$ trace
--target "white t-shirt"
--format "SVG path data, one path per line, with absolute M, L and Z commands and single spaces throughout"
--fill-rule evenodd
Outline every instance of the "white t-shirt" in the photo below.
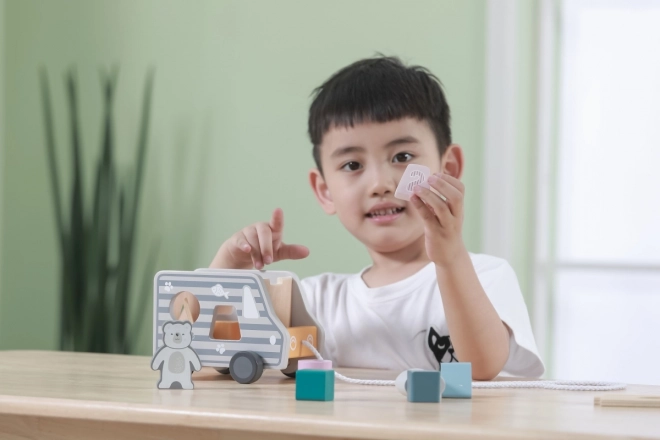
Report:
M 414 275 L 392 284 L 370 289 L 361 278 L 366 268 L 357 274 L 339 274 L 327 273 L 303 279 L 302 283 L 307 307 L 325 331 L 325 343 L 321 351 L 324 358 L 333 360 L 334 366 L 396 370 L 400 371 L 411 368 L 438 369 L 439 362 L 457 361 L 451 343 L 434 265 L 430 263 Z M 503 375 L 538 377 L 544 373 L 544 367 L 537 350 L 524 300 L 514 271 L 505 260 L 484 254 L 470 254 L 473 263 L 482 286 L 501 319 L 511 330 L 509 357 L 502 371 Z

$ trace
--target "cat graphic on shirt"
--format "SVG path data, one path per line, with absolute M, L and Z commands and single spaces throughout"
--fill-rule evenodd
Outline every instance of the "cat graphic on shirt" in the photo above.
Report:
M 445 336 L 441 336 L 433 327 L 430 327 L 427 341 L 430 349 L 439 363 L 458 362 L 458 360 L 455 356 L 453 347 L 449 335 Z

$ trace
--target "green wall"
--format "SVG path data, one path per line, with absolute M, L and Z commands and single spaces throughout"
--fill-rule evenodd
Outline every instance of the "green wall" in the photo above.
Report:
M 68 66 L 75 65 L 81 85 L 81 109 L 85 160 L 90 166 L 97 157 L 100 135 L 100 109 L 99 68 L 118 63 L 121 67 L 115 113 L 121 163 L 130 165 L 137 135 L 141 89 L 146 71 L 151 64 L 157 68 L 148 170 L 141 214 L 137 270 L 139 274 L 151 243 L 160 242 L 159 269 L 191 269 L 207 265 L 222 242 L 237 229 L 251 222 L 268 219 L 273 208 L 282 207 L 285 213 L 285 241 L 305 244 L 312 250 L 309 259 L 273 265 L 292 270 L 302 277 L 326 271 L 355 272 L 369 263 L 365 250 L 343 229 L 336 218 L 325 216 L 317 205 L 305 178 L 313 163 L 305 126 L 311 91 L 337 69 L 357 59 L 379 52 L 401 56 L 406 61 L 427 66 L 443 80 L 453 114 L 454 139 L 465 148 L 467 157 L 465 239 L 471 251 L 480 251 L 481 207 L 485 49 L 485 1 L 386 1 L 382 0 L 298 1 L 66 1 L 6 0 L 2 30 L 5 58 L 2 76 L 5 87 L 5 144 L 0 187 L 2 200 L 0 272 L 0 348 L 54 349 L 57 345 L 58 313 L 58 257 L 45 154 L 37 70 L 42 64 L 49 69 L 55 109 L 58 146 L 62 153 L 69 153 L 62 76 Z M 139 334 L 141 353 L 149 352 L 152 314 L 146 313 Z M 62 154 L 63 175 L 67 177 L 66 155 Z
M 2 231 L 2 224 L 3 220 L 2 209 L 4 189 L 4 170 L 3 161 L 5 146 L 5 132 L 6 134 L 4 113 L 5 103 L 4 91 L 5 79 L 5 55 L 4 53 L 6 36 L 5 29 L 5 0 L 0 0 L 0 288 L 2 284 L 2 278 L 1 262 L 4 231 Z M 2 291 L 0 290 L 0 320 L 2 316 Z

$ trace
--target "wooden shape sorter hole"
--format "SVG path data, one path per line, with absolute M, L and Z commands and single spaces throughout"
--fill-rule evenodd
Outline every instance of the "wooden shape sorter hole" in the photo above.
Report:
M 219 305 L 214 308 L 211 328 L 209 336 L 213 339 L 222 340 L 241 340 L 241 333 L 236 308 L 232 305 Z
M 187 321 L 194 323 L 199 318 L 200 312 L 200 305 L 198 300 L 191 292 L 185 291 L 181 291 L 174 296 L 170 303 L 170 314 L 174 320 L 181 321 Z

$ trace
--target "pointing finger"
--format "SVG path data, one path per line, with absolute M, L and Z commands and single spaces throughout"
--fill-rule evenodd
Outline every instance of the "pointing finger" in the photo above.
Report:
M 277 207 L 273 212 L 271 220 L 269 224 L 274 234 L 280 233 L 283 229 L 283 210 Z

